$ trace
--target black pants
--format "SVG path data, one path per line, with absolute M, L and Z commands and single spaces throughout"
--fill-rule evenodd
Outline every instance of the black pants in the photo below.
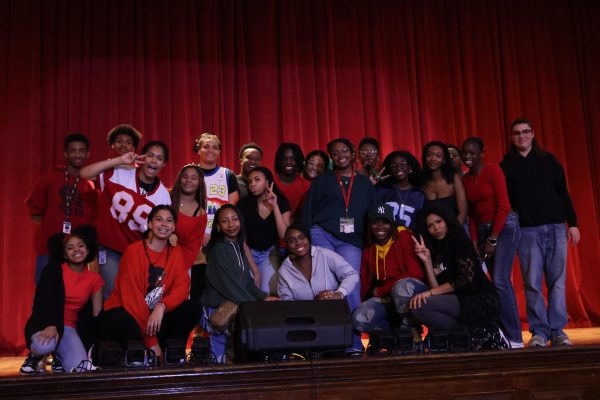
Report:
M 133 316 L 122 307 L 119 307 L 106 311 L 99 325 L 98 337 L 100 341 L 113 341 L 118 343 L 124 350 L 127 346 L 127 342 L 133 340 L 143 340 L 143 333 Z M 197 302 L 186 300 L 175 309 L 166 313 L 163 318 L 160 330 L 157 335 L 160 346 L 164 348 L 167 339 L 180 339 L 187 343 L 188 336 L 198 321 L 198 317 L 201 311 L 200 306 Z
M 457 325 L 460 313 L 460 305 L 457 296 L 452 294 L 448 294 L 442 295 L 431 296 L 427 298 L 427 303 L 423 304 L 421 308 L 412 310 L 410 311 L 410 315 L 419 322 L 425 325 L 430 329 L 439 330 L 448 330 Z
M 205 289 L 207 285 L 206 280 L 206 264 L 194 264 L 191 268 L 191 276 L 190 299 L 193 301 L 200 303 L 202 294 Z

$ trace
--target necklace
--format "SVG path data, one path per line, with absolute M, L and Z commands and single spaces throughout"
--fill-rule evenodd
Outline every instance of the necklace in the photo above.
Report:
M 395 188 L 400 201 L 401 207 L 405 207 L 404 206 L 405 201 L 410 194 L 410 187 L 406 188 L 408 189 L 404 189 L 397 187 Z

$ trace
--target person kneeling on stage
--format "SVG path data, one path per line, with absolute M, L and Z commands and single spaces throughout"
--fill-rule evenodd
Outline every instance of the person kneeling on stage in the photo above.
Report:
M 415 327 L 406 316 L 408 312 L 408 303 L 413 295 L 428 290 L 428 286 L 424 282 L 424 272 L 420 261 L 415 254 L 411 231 L 403 227 L 398 228 L 394 221 L 393 210 L 389 204 L 374 205 L 369 211 L 368 217 L 369 221 L 367 232 L 369 243 L 363 252 L 361 270 L 361 296 L 363 303 L 353 312 L 353 322 L 356 329 L 361 332 L 371 332 L 375 330 L 383 330 L 388 331 L 393 327 Z
M 32 313 L 25 327 L 26 343 L 30 350 L 29 356 L 19 370 L 24 375 L 44 372 L 46 355 L 53 353 L 52 372 L 81 372 L 95 369 L 89 360 L 87 350 L 93 343 L 95 320 L 102 308 L 102 289 L 104 282 L 99 274 L 88 270 L 87 264 L 92 261 L 97 253 L 96 234 L 92 226 L 81 225 L 63 239 L 63 233 L 54 235 L 48 240 L 51 260 L 42 272 L 39 283 L 36 288 Z M 59 254 L 52 255 L 60 248 Z
M 278 293 L 282 300 L 317 300 L 342 299 L 352 291 L 358 282 L 359 278 L 358 274 L 344 258 L 331 250 L 312 245 L 309 230 L 298 224 L 292 224 L 287 228 L 284 236 L 290 256 L 285 259 L 279 270 Z
M 237 305 L 242 302 L 278 300 L 278 297 L 270 296 L 257 287 L 250 274 L 248 260 L 243 249 L 245 231 L 243 227 L 243 218 L 238 208 L 230 204 L 225 204 L 219 208 L 215 215 L 210 238 L 206 251 L 207 259 L 207 267 L 206 272 L 207 286 L 201 297 L 204 310 L 201 321 L 201 325 L 210 335 L 211 351 L 215 361 L 219 363 L 226 363 L 226 351 L 231 349 L 231 331 L 230 326 L 237 310 Z M 214 325 L 218 314 L 219 326 Z M 228 314 L 224 317 L 219 316 Z
M 430 289 L 413 296 L 409 303 L 411 316 L 428 327 L 430 331 L 455 329 L 458 325 L 466 326 L 469 331 L 473 350 L 508 348 L 507 344 L 499 328 L 499 310 L 497 294 L 493 285 L 484 273 L 473 244 L 455 218 L 445 208 L 423 208 L 418 216 L 417 225 L 420 235 L 418 239 L 414 237 L 416 255 L 423 261 Z
M 174 232 L 177 217 L 172 208 L 166 205 L 160 205 L 153 208 L 148 217 L 148 229 L 143 240 L 135 242 L 127 247 L 120 262 L 115 288 L 105 304 L 105 314 L 100 324 L 99 336 L 101 341 L 115 341 L 125 350 L 128 341 L 143 340 L 146 347 L 154 352 L 160 358 L 167 339 L 179 339 L 186 343 L 190 332 L 196 324 L 200 309 L 199 304 L 188 300 L 190 283 L 188 270 L 181 247 L 172 247 L 167 238 Z

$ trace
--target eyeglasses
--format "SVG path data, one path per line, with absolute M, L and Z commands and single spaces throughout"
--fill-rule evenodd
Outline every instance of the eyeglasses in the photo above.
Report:
M 367 150 L 359 150 L 359 153 L 362 155 L 375 155 L 379 152 L 378 151 L 377 149 L 371 149 Z
M 515 136 L 528 135 L 534 132 L 533 131 L 532 129 L 525 129 L 521 131 L 512 131 L 512 135 Z

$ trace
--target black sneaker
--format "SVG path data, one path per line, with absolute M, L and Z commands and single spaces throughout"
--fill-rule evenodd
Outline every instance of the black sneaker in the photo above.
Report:
M 36 357 L 31 353 L 30 353 L 20 368 L 20 375 L 30 375 L 40 373 L 45 373 L 45 356 Z
M 51 371 L 54 373 L 63 373 L 66 371 L 65 370 L 62 363 L 55 353 L 53 353 L 52 356 Z

